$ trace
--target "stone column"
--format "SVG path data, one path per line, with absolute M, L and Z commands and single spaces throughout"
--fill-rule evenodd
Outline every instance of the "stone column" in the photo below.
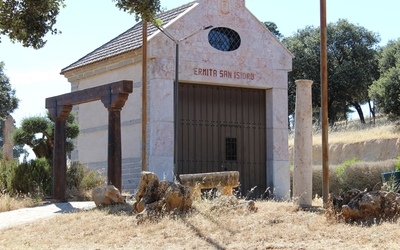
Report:
M 3 159 L 7 161 L 13 160 L 13 144 L 12 139 L 11 137 L 14 130 L 15 129 L 13 121 L 13 117 L 10 115 L 8 115 L 6 119 L 3 123 Z
M 296 95 L 295 118 L 294 154 L 293 190 L 293 197 L 296 204 L 302 207 L 312 206 L 312 99 L 311 88 L 313 81 L 309 80 L 295 80 L 296 88 Z

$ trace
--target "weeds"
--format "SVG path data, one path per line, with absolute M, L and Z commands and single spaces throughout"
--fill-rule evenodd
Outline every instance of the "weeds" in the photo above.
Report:
M 361 162 L 354 157 L 353 159 L 349 160 L 346 161 L 336 168 L 336 172 L 338 179 L 340 187 L 342 190 L 343 191 L 347 191 L 352 188 L 348 186 L 345 179 L 346 179 L 346 169 L 350 166 L 357 162 Z
M 89 169 L 89 168 L 78 162 L 72 162 L 69 167 L 67 171 L 66 179 L 67 185 L 67 194 L 71 197 L 76 198 L 80 200 L 85 200 L 89 199 L 88 192 L 97 187 L 101 186 L 105 184 L 105 180 L 104 176 L 96 172 Z

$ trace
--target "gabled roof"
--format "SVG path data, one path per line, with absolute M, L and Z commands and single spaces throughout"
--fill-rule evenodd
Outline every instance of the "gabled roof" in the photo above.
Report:
M 110 58 L 142 47 L 142 22 L 139 22 L 134 26 L 115 38 L 98 48 L 88 54 L 77 61 L 66 67 L 61 70 L 61 75 L 71 70 L 75 69 Z M 163 25 L 167 25 L 167 24 L 196 3 L 198 1 L 194 1 L 170 10 L 159 14 L 155 17 L 163 21 Z M 149 37 L 153 34 L 158 30 L 155 26 L 149 23 L 147 32 Z

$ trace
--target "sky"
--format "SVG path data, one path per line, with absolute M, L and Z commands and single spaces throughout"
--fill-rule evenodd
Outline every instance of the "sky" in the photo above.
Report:
M 30 48 L 25 48 L 19 43 L 11 43 L 7 36 L 1 36 L 0 51 L 0 60 L 5 63 L 5 74 L 10 78 L 10 82 L 20 100 L 19 108 L 12 114 L 18 126 L 23 118 L 45 114 L 45 98 L 70 92 L 70 85 L 65 77 L 60 74 L 61 69 L 69 65 L 125 31 L 136 24 L 135 17 L 118 9 L 112 0 L 66 0 L 66 7 L 60 11 L 55 27 L 63 34 L 46 36 L 47 43 L 44 48 L 37 50 Z M 400 5 L 400 0 L 327 0 L 327 23 L 334 22 L 342 18 L 379 34 L 381 39 L 381 46 L 386 45 L 388 41 L 400 38 L 400 30 L 397 26 L 400 22 L 400 16 L 398 12 Z M 318 27 L 320 23 L 320 1 L 316 0 L 246 0 L 246 6 L 261 22 L 272 21 L 277 25 L 279 31 L 285 36 L 292 36 L 297 30 L 310 26 Z M 168 10 L 190 2 L 190 0 L 161 0 L 161 6 Z

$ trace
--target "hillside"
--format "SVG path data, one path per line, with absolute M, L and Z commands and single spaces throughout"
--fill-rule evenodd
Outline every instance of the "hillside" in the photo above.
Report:
M 339 122 L 334 127 L 329 129 L 328 137 L 329 151 L 329 164 L 340 164 L 355 157 L 359 160 L 366 161 L 381 161 L 391 159 L 396 159 L 400 154 L 400 131 L 394 122 L 390 122 L 384 117 L 377 119 L 375 124 L 370 123 L 362 124 L 357 120 L 346 122 Z M 313 137 L 313 165 L 321 165 L 322 151 L 322 138 L 320 128 L 314 126 Z M 292 165 L 293 157 L 293 151 L 294 139 L 292 133 L 289 138 L 289 156 Z

